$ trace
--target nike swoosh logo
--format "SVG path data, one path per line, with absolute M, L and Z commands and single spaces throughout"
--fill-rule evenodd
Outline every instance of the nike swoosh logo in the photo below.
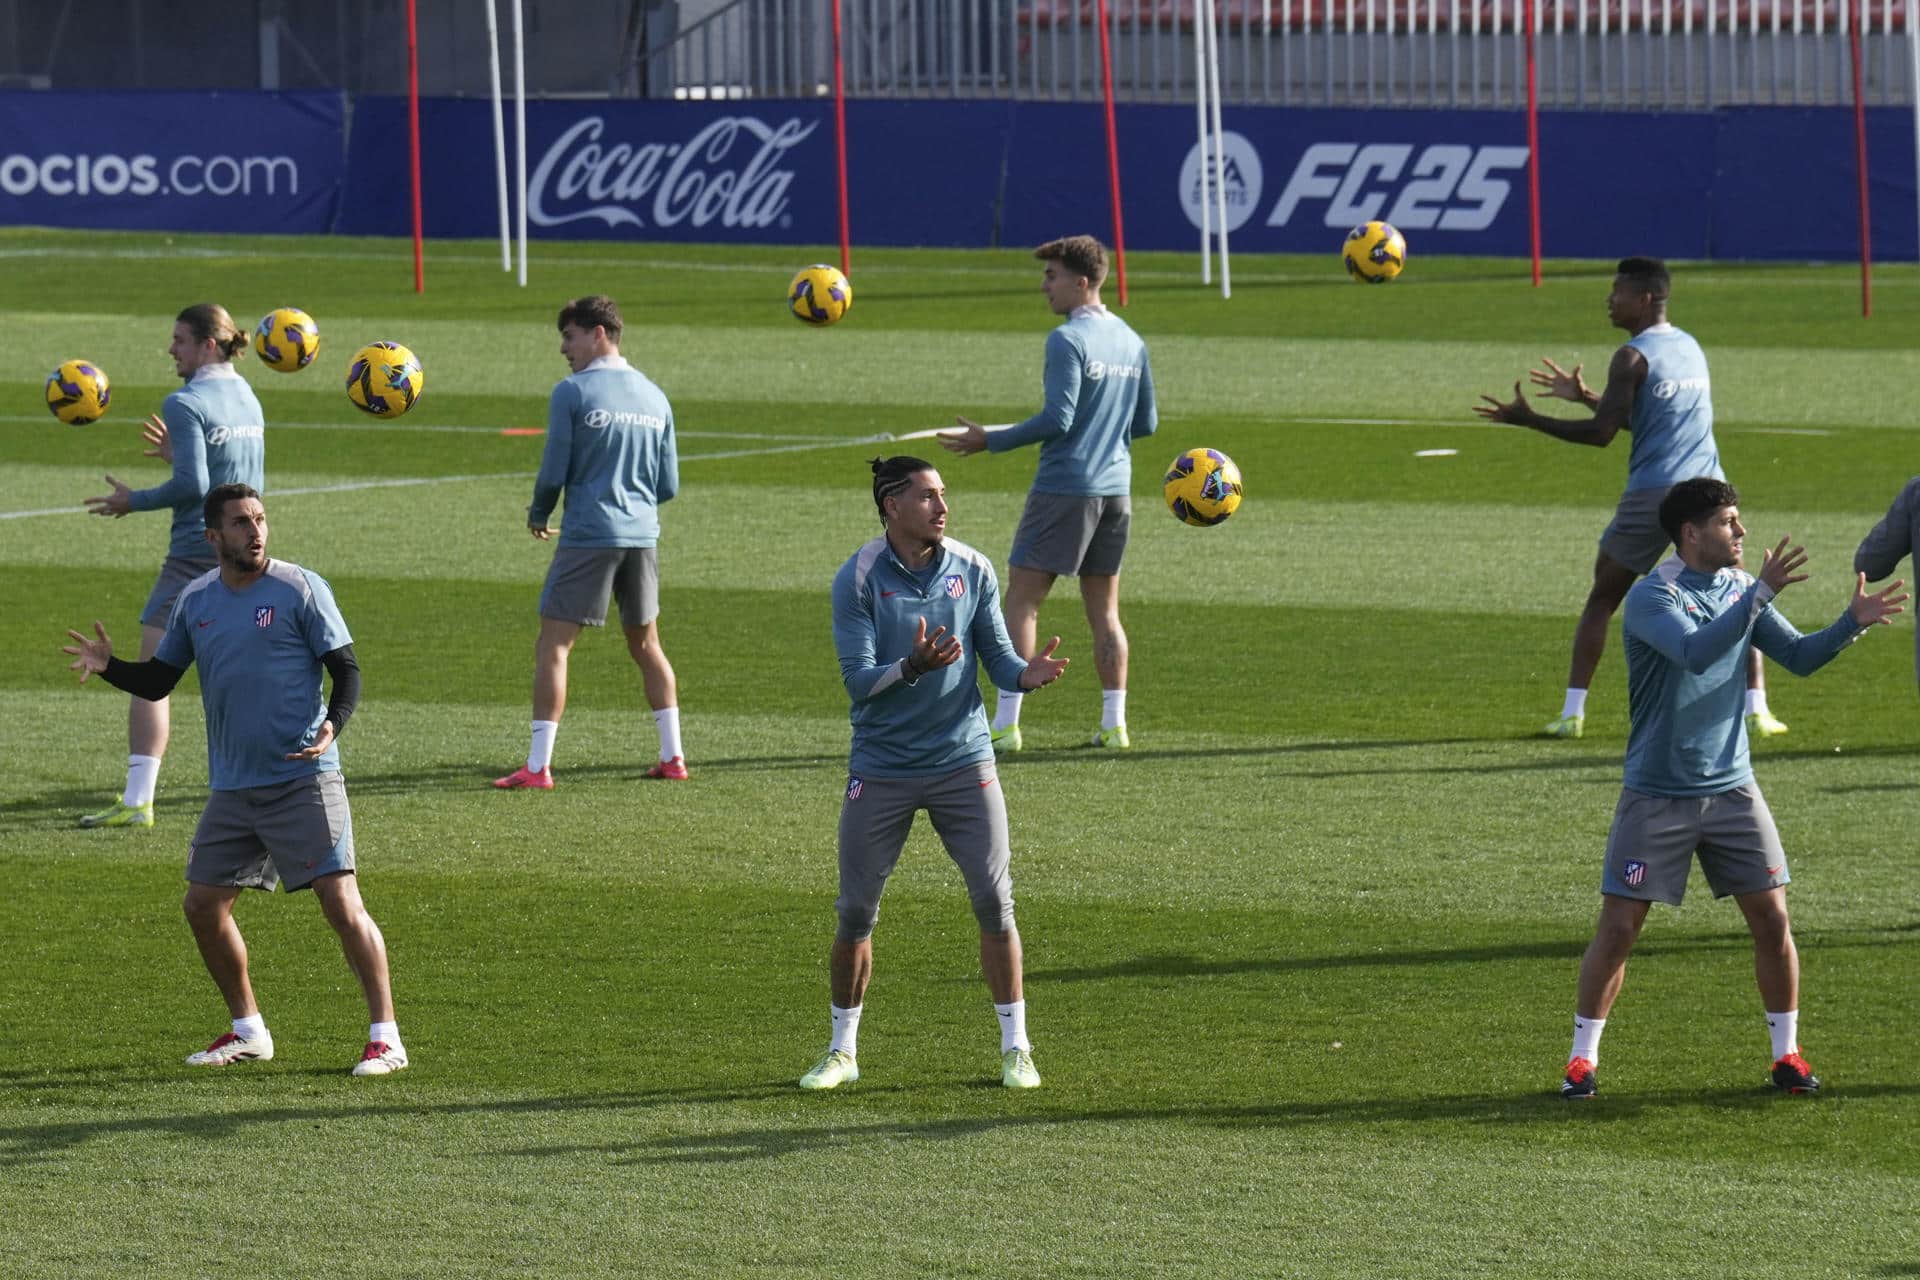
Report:
M 992 785 L 997 781 L 997 777 L 987 779 L 978 783 L 979 787 L 984 788 Z
M 196 625 L 202 629 L 211 624 L 211 620 L 207 620 L 205 621 L 199 621 Z
M 896 591 L 882 591 L 880 594 L 882 598 L 891 598 L 899 593 Z

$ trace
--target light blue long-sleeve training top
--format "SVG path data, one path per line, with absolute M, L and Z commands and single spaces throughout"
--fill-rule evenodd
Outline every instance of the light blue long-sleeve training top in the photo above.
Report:
M 264 491 L 264 415 L 251 387 L 230 363 L 224 361 L 200 367 L 180 389 L 165 397 L 160 414 L 167 426 L 173 455 L 171 477 L 159 486 L 131 492 L 128 505 L 135 511 L 173 509 L 168 556 L 209 561 L 213 554 L 205 538 L 204 501 L 211 488 L 236 482 Z
M 1079 306 L 1048 336 L 1045 352 L 1043 409 L 1025 421 L 987 435 L 987 449 L 997 453 L 1040 442 L 1040 461 L 1032 487 L 1035 492 L 1074 496 L 1120 496 L 1130 493 L 1132 441 L 1157 430 L 1157 412 L 1146 345 L 1125 322 L 1102 306 Z
M 264 574 L 240 593 L 229 588 L 214 569 L 183 588 L 154 657 L 181 670 L 198 663 L 206 724 L 211 790 L 231 790 L 268 786 L 340 768 L 337 740 L 316 760 L 285 760 L 285 754 L 308 747 L 326 716 L 327 703 L 322 693 L 323 655 L 353 642 L 326 580 L 294 563 L 270 559 Z
M 939 774 L 993 759 L 989 728 L 977 682 L 977 669 L 983 664 L 997 687 L 1016 691 L 1027 664 L 1012 646 L 999 601 L 997 579 L 989 560 L 975 549 L 947 538 L 929 566 L 916 573 L 902 563 L 883 534 L 862 546 L 837 572 L 833 586 L 833 634 L 844 683 L 852 702 L 850 772 L 857 777 L 904 777 Z M 942 625 L 964 645 L 961 660 L 907 682 L 902 660 L 911 652 L 918 620 L 924 616 L 929 637 Z
M 1753 645 L 1797 675 L 1808 675 L 1822 667 L 1856 639 L 1861 630 L 1848 612 L 1819 632 L 1803 636 L 1770 605 L 1771 594 L 1746 572 L 1730 568 L 1709 576 L 1690 569 L 1677 556 L 1663 562 L 1630 589 L 1625 602 L 1623 629 L 1628 670 L 1631 723 L 1623 785 L 1646 794 L 1674 797 L 1718 794 L 1752 779 L 1744 710 L 1748 650 Z
M 1699 345 L 1689 334 L 1667 323 L 1649 327 L 1627 343 L 1647 360 L 1647 374 L 1632 403 L 1628 428 L 1632 435 L 1627 490 L 1662 488 L 1696 477 L 1724 478 L 1715 439 L 1707 361 Z
M 557 384 L 550 399 L 547 437 L 528 515 L 530 525 L 545 523 L 565 492 L 561 539 L 569 547 L 653 547 L 661 534 L 658 507 L 678 492 L 677 452 L 671 406 L 660 388 L 618 355 L 599 358 Z

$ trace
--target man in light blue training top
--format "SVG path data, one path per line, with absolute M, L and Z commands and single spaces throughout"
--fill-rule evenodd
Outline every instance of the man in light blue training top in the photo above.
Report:
M 108 474 L 112 492 L 85 500 L 93 514 L 116 517 L 139 511 L 170 509 L 173 515 L 168 551 L 141 616 L 140 659 L 151 658 L 161 641 L 176 597 L 184 585 L 218 566 L 205 538 L 201 509 L 210 489 L 230 482 L 263 488 L 264 414 L 250 386 L 231 363 L 245 353 L 249 340 L 220 305 L 204 302 L 186 308 L 175 318 L 168 353 L 185 385 L 165 398 L 160 413 L 149 417 L 143 428 L 148 455 L 171 463 L 172 475 L 160 486 L 135 491 Z M 170 733 L 170 702 L 165 698 L 150 702 L 134 697 L 128 710 L 129 761 L 125 786 L 119 800 L 105 811 L 80 817 L 81 827 L 151 827 L 158 774 Z
M 678 470 L 672 410 L 662 390 L 620 356 L 621 316 L 611 297 L 595 295 L 570 300 L 560 311 L 561 354 L 573 372 L 552 391 L 544 453 L 528 515 L 528 528 L 536 539 L 550 539 L 549 517 L 565 493 L 560 547 L 554 553 L 539 604 L 541 627 L 536 647 L 531 748 L 525 765 L 493 783 L 500 789 L 551 789 L 554 740 L 566 702 L 569 655 L 584 626 L 603 626 L 610 598 L 618 602 L 629 654 L 639 668 L 658 734 L 658 760 L 644 775 L 651 779 L 684 780 L 689 777 L 681 743 L 676 678 L 659 639 L 658 506 L 678 493 Z
M 1801 1054 L 1797 1036 L 1799 966 L 1786 906 L 1787 862 L 1777 829 L 1752 774 L 1742 710 L 1742 688 L 1749 650 L 1756 647 L 1797 675 L 1811 675 L 1868 629 L 1901 612 L 1900 582 L 1868 595 L 1863 574 L 1846 611 L 1829 627 L 1804 637 L 1772 607 L 1776 593 L 1804 579 L 1805 552 L 1784 537 L 1766 556 L 1757 579 L 1739 568 L 1744 536 L 1734 488 L 1721 479 L 1697 478 L 1673 486 L 1657 513 L 1677 552 L 1628 591 L 1624 624 L 1631 720 L 1624 779 L 1606 850 L 1599 922 L 1580 966 L 1574 1041 L 1560 1091 L 1570 1100 L 1594 1097 L 1601 1032 L 1624 978 L 1626 962 L 1653 901 L 1680 904 L 1695 854 L 1716 897 L 1735 896 L 1755 942 L 1755 970 L 1771 1038 L 1771 1082 L 1787 1093 L 1815 1093 L 1821 1086 Z
M 838 926 L 830 955 L 832 1032 L 828 1052 L 798 1082 L 805 1089 L 830 1089 L 858 1078 L 857 1031 L 873 961 L 871 939 L 883 890 L 904 846 L 917 810 L 925 809 L 967 886 L 981 934 L 980 960 L 1001 1029 L 1002 1084 L 1013 1089 L 1040 1085 L 1025 1027 L 1021 943 L 1014 921 L 1007 816 L 976 676 L 983 663 L 998 688 L 1038 689 L 1059 677 L 1070 660 L 1053 658 L 1059 636 L 1025 661 L 1013 649 L 999 605 L 997 580 L 986 556 L 945 536 L 948 508 L 941 476 L 918 457 L 873 459 L 873 495 L 885 532 L 860 548 L 839 570 L 832 587 L 834 643 L 851 705 L 852 748 L 839 826 Z
M 1119 576 L 1130 527 L 1131 442 L 1156 431 L 1157 413 L 1146 345 L 1128 325 L 1102 304 L 1099 292 L 1107 270 L 1105 249 L 1096 238 L 1082 235 L 1047 242 L 1034 252 L 1045 264 L 1041 287 L 1053 312 L 1067 319 L 1049 334 L 1046 345 L 1043 408 L 1024 422 L 990 432 L 963 416 L 956 419 L 964 429 L 940 436 L 944 448 L 964 456 L 986 449 L 997 453 L 1039 442 L 1040 461 L 1010 553 L 1006 616 L 1014 646 L 1022 657 L 1035 653 L 1038 610 L 1058 575 L 1077 576 L 1092 636 L 1093 658 L 1102 686 L 1102 721 L 1089 740 L 1092 747 L 1129 748 L 1125 706 L 1129 650 L 1119 611 Z M 1021 691 L 1000 689 L 991 729 L 995 752 L 1019 752 Z
M 312 888 L 363 989 L 372 1025 L 354 1076 L 388 1075 L 409 1065 L 393 1012 L 385 941 L 358 894 L 350 813 L 336 743 L 358 701 L 360 678 L 349 633 L 325 580 L 295 564 L 266 557 L 268 526 L 259 494 L 245 484 L 214 487 L 203 504 L 204 539 L 216 551 L 219 567 L 193 580 L 181 592 L 155 656 L 134 664 L 115 659 L 103 624 L 94 622 L 95 639 L 70 630 L 72 668 L 148 700 L 167 696 L 190 665 L 198 665 L 206 721 L 211 792 L 190 847 L 184 908 L 202 957 L 228 1006 L 233 1028 L 185 1060 L 193 1066 L 222 1066 L 274 1057 L 274 1044 L 249 983 L 247 948 L 232 913 L 241 889 Z M 321 670 L 332 675 L 332 697 L 321 699 Z
M 1604 392 L 1596 393 L 1583 382 L 1580 364 L 1567 372 L 1548 358 L 1529 377 L 1549 395 L 1589 407 L 1595 415 L 1589 422 L 1575 422 L 1543 416 L 1531 408 L 1516 381 L 1511 404 L 1486 395 L 1475 411 L 1489 420 L 1525 426 L 1570 443 L 1604 447 L 1623 429 L 1632 435 L 1627 484 L 1613 519 L 1601 536 L 1590 592 L 1576 629 L 1562 713 L 1542 730 L 1546 737 L 1581 738 L 1587 693 L 1604 651 L 1608 624 L 1635 580 L 1662 558 L 1669 542 L 1656 517 L 1661 500 L 1673 484 L 1696 477 L 1724 478 L 1715 441 L 1707 362 L 1696 340 L 1667 321 L 1666 308 L 1672 282 L 1663 261 L 1632 256 L 1620 261 L 1607 301 L 1609 321 L 1631 336 L 1613 355 Z M 1749 734 L 1766 738 L 1788 732 L 1768 709 L 1760 654 L 1756 650 L 1749 663 L 1745 712 Z

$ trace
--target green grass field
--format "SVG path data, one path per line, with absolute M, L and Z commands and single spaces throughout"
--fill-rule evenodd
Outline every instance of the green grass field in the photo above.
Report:
M 1528 736 L 1558 710 L 1572 626 L 1626 458 L 1478 421 L 1468 407 L 1546 354 L 1605 371 L 1607 263 L 1553 263 L 1539 291 L 1515 262 L 1421 259 L 1391 288 L 1355 289 L 1324 259 L 1236 259 L 1231 301 L 1200 287 L 1191 256 L 1134 255 L 1128 318 L 1151 343 L 1163 421 L 1140 455 L 1125 598 L 1133 655 L 1130 754 L 1102 759 L 1074 749 L 1099 716 L 1086 628 L 1070 590 L 1041 616 L 1077 665 L 1025 710 L 1027 753 L 1004 765 L 1040 1091 L 1009 1096 L 960 880 L 922 822 L 886 898 L 855 1086 L 814 1097 L 792 1085 L 825 1044 L 836 817 L 845 777 L 846 705 L 828 633 L 831 574 L 874 527 L 865 462 L 879 433 L 1021 417 L 1036 405 L 1047 311 L 1025 253 L 859 252 L 851 317 L 820 333 L 786 319 L 778 300 L 792 268 L 828 251 L 544 244 L 521 291 L 487 243 L 433 246 L 423 298 L 399 242 L 0 232 L 0 961 L 0 1276 L 500 1276 L 1920 1276 L 1919 899 L 1914 895 L 1920 752 L 1911 621 L 1878 632 L 1808 682 L 1775 670 L 1773 704 L 1793 732 L 1754 751 L 1793 862 L 1806 1052 L 1829 1086 L 1817 1099 L 1775 1097 L 1743 924 L 1697 877 L 1684 908 L 1655 912 L 1606 1035 L 1599 1101 L 1572 1107 L 1556 1096 L 1627 727 L 1617 632 L 1577 743 Z M 180 1065 L 225 1025 L 178 908 L 185 849 L 207 782 L 197 684 L 183 684 L 152 831 L 76 830 L 122 781 L 126 697 L 65 671 L 64 629 L 101 618 L 127 653 L 166 538 L 160 514 L 107 522 L 80 513 L 104 473 L 155 484 L 137 426 L 175 383 L 163 352 L 175 310 L 208 297 L 246 323 L 277 304 L 308 308 L 325 335 L 319 364 L 293 377 L 242 362 L 266 409 L 272 551 L 327 576 L 354 631 L 367 693 L 343 744 L 367 901 L 387 935 L 412 1070 L 388 1080 L 350 1080 L 365 1009 L 314 902 L 250 896 L 239 913 L 278 1058 L 210 1074 Z M 1799 626 L 1824 626 L 1846 602 L 1853 547 L 1920 462 L 1920 272 L 1882 267 L 1870 323 L 1846 267 L 1680 267 L 1672 313 L 1713 359 L 1722 449 L 1756 545 L 1805 540 L 1814 577 L 1781 598 Z M 592 633 L 577 648 L 551 795 L 489 789 L 525 753 L 536 595 L 550 550 L 523 530 L 538 428 L 562 364 L 552 317 L 565 297 L 597 290 L 622 301 L 628 354 L 675 402 L 684 490 L 664 511 L 662 637 L 679 673 L 691 784 L 644 784 L 655 735 L 622 645 Z M 949 484 L 952 535 L 1003 561 L 1035 455 L 948 459 L 925 441 Z M 1250 495 L 1226 526 L 1190 530 L 1161 513 L 1158 468 L 1201 443 L 1234 455 Z M 425 399 L 398 423 L 355 416 L 338 382 L 353 348 L 379 338 L 409 343 L 427 368 Z M 112 418 L 70 430 L 43 411 L 45 372 L 78 355 L 110 370 Z

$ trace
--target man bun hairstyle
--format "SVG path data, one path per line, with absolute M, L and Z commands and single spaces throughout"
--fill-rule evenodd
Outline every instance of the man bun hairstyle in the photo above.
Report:
M 1620 260 L 1616 269 L 1616 274 L 1627 279 L 1634 287 L 1652 296 L 1656 301 L 1665 302 L 1670 296 L 1671 276 L 1663 259 L 1644 256 L 1632 256 Z
M 249 335 L 239 330 L 225 308 L 216 303 L 206 302 L 187 307 L 177 315 L 176 322 L 187 326 L 196 343 L 212 340 L 226 362 L 244 355 L 249 343 Z
M 1105 248 L 1096 237 L 1089 235 L 1078 235 L 1051 240 L 1034 250 L 1034 258 L 1044 261 L 1057 261 L 1077 275 L 1087 278 L 1093 287 L 1098 288 L 1107 276 L 1107 256 Z
M 560 310 L 556 327 L 563 332 L 571 324 L 583 331 L 590 331 L 597 326 L 604 329 L 609 340 L 617 346 L 620 341 L 623 325 L 620 312 L 614 300 L 605 295 L 589 295 L 569 300 Z
M 1699 477 L 1677 483 L 1665 496 L 1658 509 L 1658 521 L 1677 551 L 1681 545 L 1682 530 L 1687 525 L 1700 523 L 1722 508 L 1738 505 L 1738 493 L 1734 486 L 1723 480 L 1706 477 Z
M 898 455 L 891 457 L 875 457 L 870 460 L 873 477 L 872 492 L 877 511 L 884 523 L 886 516 L 884 502 L 888 497 L 897 496 L 910 487 L 911 477 L 919 472 L 933 470 L 932 464 L 923 459 L 908 455 Z
M 242 483 L 228 483 L 217 486 L 210 490 L 203 505 L 203 518 L 205 526 L 210 529 L 218 528 L 223 518 L 225 504 L 231 501 L 249 498 L 259 499 L 261 495 L 252 487 Z

